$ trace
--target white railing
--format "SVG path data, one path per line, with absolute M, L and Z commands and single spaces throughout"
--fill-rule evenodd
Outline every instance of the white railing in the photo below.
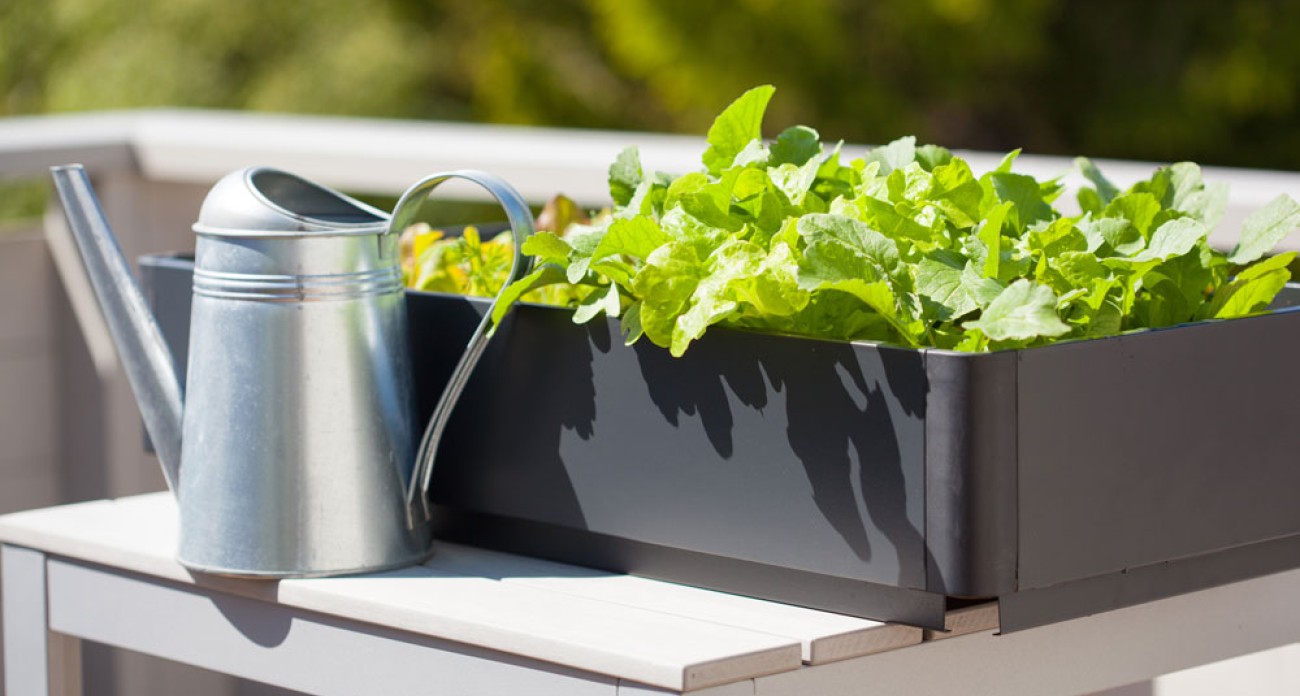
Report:
M 593 208 L 607 203 L 606 167 L 625 145 L 638 145 L 647 168 L 678 173 L 699 169 L 703 138 L 655 134 L 178 110 L 143 110 L 0 120 L 0 179 L 46 177 L 48 166 L 80 161 L 88 167 L 127 256 L 192 247 L 191 226 L 207 188 L 226 172 L 254 164 L 277 166 L 336 188 L 358 193 L 395 195 L 426 174 L 449 169 L 487 169 L 507 179 L 536 204 L 560 191 Z M 0 507 L 35 506 L 75 499 L 126 495 L 164 488 L 156 463 L 142 453 L 140 418 L 59 213 L 46 214 L 43 245 L 39 233 L 0 236 L 0 365 L 0 453 Z M 1209 167 L 1206 178 L 1230 183 L 1231 197 L 1224 223 L 1211 239 L 1221 246 L 1231 246 L 1244 215 L 1282 192 L 1300 199 L 1300 173 Z M 1016 168 L 1043 178 L 1069 173 L 1070 158 L 1025 155 Z M 1099 165 L 1116 184 L 1125 185 L 1149 175 L 1154 164 L 1099 160 Z M 157 670 L 124 670 L 137 676 L 118 684 L 122 692 L 161 693 L 167 690 Z M 977 171 L 994 167 L 1001 154 L 964 153 Z M 1282 244 L 1286 249 L 1300 249 L 1300 234 Z M 850 157 L 864 152 L 864 146 L 845 146 Z M 1078 175 L 1068 174 L 1066 184 L 1078 184 Z
M 226 172 L 251 164 L 274 165 L 338 188 L 361 193 L 396 194 L 421 177 L 435 171 L 460 168 L 486 169 L 506 178 L 528 198 L 539 203 L 560 191 L 586 205 L 599 206 L 607 201 L 606 169 L 623 146 L 638 145 L 647 168 L 680 173 L 700 168 L 699 157 L 704 148 L 703 138 L 660 134 L 411 121 L 182 110 L 140 110 L 0 120 L 0 176 L 44 176 L 47 166 L 78 160 L 103 176 L 125 171 L 148 182 L 209 185 Z M 1231 242 L 1242 215 L 1284 192 L 1300 198 L 1300 173 L 1216 167 L 1205 168 L 1207 179 L 1227 182 L 1231 188 L 1229 212 L 1216 240 Z M 1017 169 L 1042 178 L 1065 174 L 1067 183 L 1078 184 L 1070 158 L 1026 154 L 1018 160 Z M 1098 164 L 1115 183 L 1124 185 L 1148 176 L 1156 164 L 1099 159 Z M 1002 153 L 963 152 L 977 171 L 995 166 Z M 864 152 L 865 146 L 845 145 L 849 157 Z M 1300 240 L 1291 240 L 1288 247 L 1300 249 Z

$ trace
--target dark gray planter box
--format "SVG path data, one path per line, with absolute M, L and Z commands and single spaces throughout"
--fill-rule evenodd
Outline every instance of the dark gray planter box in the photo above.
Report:
M 434 472 L 433 495 L 443 538 L 868 617 L 942 628 L 944 608 L 971 598 L 999 598 L 1004 632 L 1300 566 L 1300 467 L 1288 426 L 1296 420 L 1294 393 L 1300 382 L 1300 308 L 1280 308 L 1268 315 L 1032 349 L 979 355 L 805 339 L 714 329 L 679 360 L 647 342 L 623 347 L 615 322 L 574 325 L 567 310 L 521 305 L 494 339 L 452 420 Z M 420 408 L 425 419 L 488 300 L 408 291 Z M 162 304 L 189 302 L 185 269 L 146 261 L 153 283 L 176 283 L 153 297 Z M 1300 288 L 1289 288 L 1279 304 L 1300 303 Z M 161 312 L 173 318 L 184 314 L 177 305 Z

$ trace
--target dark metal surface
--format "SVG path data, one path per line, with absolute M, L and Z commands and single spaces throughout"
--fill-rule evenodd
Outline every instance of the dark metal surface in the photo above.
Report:
M 1000 632 L 1007 633 L 1079 617 L 1288 570 L 1300 566 L 1300 534 L 1221 550 L 1194 557 L 1167 561 L 1005 595 L 1000 598 Z
M 451 541 L 540 557 L 615 572 L 631 574 L 855 616 L 899 622 L 934 629 L 943 629 L 946 604 L 944 595 L 735 559 L 727 556 L 712 555 L 561 526 L 439 507 L 434 518 L 438 537 Z
M 1300 533 L 1300 472 L 1294 427 L 1297 388 L 1300 384 L 1300 311 L 1290 310 L 1269 315 L 1022 351 L 1019 356 L 1019 589 L 1034 588 Z
M 1017 352 L 975 355 L 930 350 L 925 357 L 930 387 L 926 419 L 926 533 L 929 556 L 928 590 L 945 594 L 972 597 L 993 597 L 1015 590 L 1017 554 L 1016 380 Z
M 926 385 L 922 355 L 914 351 L 727 331 L 711 332 L 679 360 L 645 341 L 630 349 L 622 344 L 615 324 L 603 321 L 575 327 L 567 312 L 522 305 L 484 357 L 449 427 L 432 487 L 434 503 L 598 532 L 631 540 L 913 589 L 925 588 L 924 507 L 924 416 Z M 487 302 L 413 293 L 410 298 L 411 324 L 417 345 L 444 341 L 455 323 L 461 333 Z M 437 383 L 421 384 L 419 394 L 437 394 Z

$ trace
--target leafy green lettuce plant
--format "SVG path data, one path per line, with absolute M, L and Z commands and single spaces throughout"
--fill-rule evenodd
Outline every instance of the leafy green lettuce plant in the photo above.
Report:
M 643 170 L 636 148 L 625 149 L 609 169 L 613 214 L 562 234 L 541 231 L 523 247 L 540 264 L 533 273 L 510 287 L 504 300 L 556 283 L 575 288 L 575 322 L 618 316 L 627 344 L 643 336 L 679 356 L 712 325 L 806 336 L 975 351 L 1025 347 L 1208 319 L 1239 317 L 1263 310 L 1288 280 L 1293 253 L 1262 257 L 1300 223 L 1300 205 L 1284 195 L 1246 219 L 1238 246 L 1228 255 L 1209 247 L 1207 235 L 1224 214 L 1226 187 L 1204 183 L 1198 165 L 1184 162 L 1157 169 L 1151 178 L 1120 192 L 1085 158 L 1076 164 L 1090 185 L 1078 191 L 1079 215 L 1065 215 L 1053 205 L 1064 188 L 1058 179 L 1043 181 L 1011 171 L 1018 152 L 1009 153 L 993 171 L 980 174 L 947 149 L 902 138 L 844 164 L 840 145 L 826 147 L 814 129 L 795 125 L 767 144 L 759 136 L 763 115 L 775 89 L 767 85 L 746 92 L 717 117 L 709 132 L 703 170 L 675 177 Z

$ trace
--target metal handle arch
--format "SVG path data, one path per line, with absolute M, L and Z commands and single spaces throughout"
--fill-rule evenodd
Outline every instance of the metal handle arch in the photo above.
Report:
M 495 301 L 500 303 L 502 294 L 509 285 L 527 274 L 532 260 L 521 252 L 525 240 L 535 232 L 531 210 L 517 191 L 504 180 L 492 174 L 476 170 L 458 170 L 432 175 L 414 184 L 402 195 L 394 209 L 389 224 L 389 232 L 398 234 L 415 221 L 417 214 L 433 190 L 446 181 L 458 179 L 477 184 L 488 191 L 506 213 L 513 237 L 514 253 L 511 271 Z M 489 312 L 477 326 L 438 401 L 422 437 L 406 495 L 407 521 L 413 527 L 428 521 L 431 517 L 428 492 L 437 450 L 452 412 L 474 368 L 481 358 L 489 340 L 493 312 Z

